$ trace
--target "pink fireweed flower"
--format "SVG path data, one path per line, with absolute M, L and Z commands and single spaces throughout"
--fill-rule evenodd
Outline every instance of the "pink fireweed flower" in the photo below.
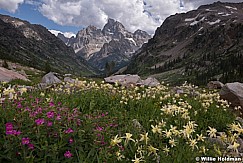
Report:
M 50 102 L 49 105 L 51 107 L 55 106 L 54 103 L 55 102 Z
M 17 136 L 21 134 L 21 131 L 19 131 L 13 130 L 12 133 L 13 135 Z
M 69 133 L 73 133 L 73 130 L 70 128 L 69 128 L 63 132 L 67 134 Z
M 48 111 L 50 112 L 46 112 L 48 113 L 46 114 L 48 118 L 53 118 L 54 116 L 54 111 Z
M 37 111 L 38 113 L 42 113 L 42 108 L 38 108 Z
M 21 131 L 14 130 L 13 128 L 13 124 L 9 122 L 5 124 L 6 131 L 6 135 L 13 135 L 17 136 L 21 134 Z
M 26 107 L 25 110 L 26 111 L 31 111 L 30 108 Z
M 6 133 L 6 135 L 13 135 L 14 131 L 13 133 L 13 130 L 7 130 Z
M 44 124 L 44 119 L 39 119 L 35 120 L 35 121 L 37 125 L 41 125 Z
M 6 131 L 14 130 L 13 129 L 13 124 L 9 122 L 8 121 L 5 125 L 6 129 Z
M 29 142 L 28 147 L 29 149 L 33 150 L 34 149 L 34 145 L 30 143 Z
M 76 123 L 79 127 L 81 125 L 81 121 L 82 120 L 78 119 L 77 118 Z
M 48 127 L 52 126 L 53 123 L 50 121 L 48 121 L 47 124 Z
M 68 158 L 72 157 L 72 153 L 70 151 L 66 151 L 64 154 L 64 157 Z
M 95 130 L 99 131 L 103 131 L 103 127 L 97 126 Z
M 30 143 L 30 139 L 28 137 L 26 138 L 22 138 L 22 143 L 23 145 L 28 144 Z
M 71 138 L 69 140 L 70 145 L 71 144 L 75 141 Z
M 17 104 L 17 108 L 22 108 L 22 106 L 20 102 Z
M 59 114 L 57 114 L 56 120 L 61 120 L 61 115 Z

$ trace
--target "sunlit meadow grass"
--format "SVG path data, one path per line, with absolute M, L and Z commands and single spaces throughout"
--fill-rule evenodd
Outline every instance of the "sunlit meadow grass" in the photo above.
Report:
M 1 111 L 0 118 L 0 162 L 78 162 L 82 163 L 99 162 L 105 162 L 109 163 L 120 162 L 133 162 L 137 163 L 142 162 L 195 162 L 196 156 L 225 156 L 231 152 L 237 154 L 239 145 L 236 141 L 238 137 L 242 137 L 243 130 L 241 125 L 235 121 L 235 115 L 230 111 L 228 102 L 220 99 L 218 94 L 215 90 L 210 91 L 190 85 L 184 85 L 179 88 L 184 90 L 182 94 L 177 94 L 169 87 L 164 85 L 160 85 L 156 87 L 143 87 L 131 86 L 127 88 L 121 86 L 82 80 L 76 80 L 76 83 L 63 83 L 53 88 L 45 90 L 28 90 L 24 88 L 14 88 L 3 82 L 0 87 L 0 107 Z M 221 139 L 227 146 L 226 147 L 209 141 L 210 138 L 217 138 Z M 222 132 L 222 135 L 218 135 L 217 132 Z

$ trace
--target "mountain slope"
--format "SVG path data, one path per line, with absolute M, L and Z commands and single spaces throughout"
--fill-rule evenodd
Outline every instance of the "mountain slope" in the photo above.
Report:
M 74 52 L 72 48 L 66 46 L 61 40 L 57 38 L 52 34 L 44 27 L 40 25 L 34 25 L 22 20 L 8 16 L 4 15 L 0 15 L 0 58 L 5 59 L 34 67 L 38 69 L 44 70 L 47 65 L 50 66 L 52 71 L 60 72 L 65 73 L 88 74 L 92 72 L 92 69 L 89 68 L 88 64 L 80 60 Z
M 137 52 L 128 67 L 128 72 L 133 73 L 137 73 L 145 75 L 158 74 L 153 76 L 155 76 L 165 80 L 177 82 L 185 80 L 198 84 L 202 84 L 212 79 L 219 79 L 225 82 L 230 81 L 239 80 L 243 81 L 243 3 L 225 3 L 217 2 L 213 4 L 201 6 L 196 10 L 181 14 L 178 14 L 168 17 L 156 31 L 154 37 Z
M 150 37 L 151 36 L 144 31 L 138 30 L 133 33 L 127 31 L 123 25 L 119 22 L 112 19 L 108 19 L 108 21 L 102 29 L 98 29 L 97 27 L 93 26 L 89 26 L 86 28 L 79 31 L 75 38 L 73 37 L 69 39 L 62 36 L 64 35 L 58 35 L 58 37 L 64 41 L 67 45 L 72 47 L 75 51 L 77 55 L 82 57 L 86 59 L 89 63 L 100 70 L 104 70 L 106 63 L 111 62 L 115 62 L 115 69 L 118 69 L 128 62 L 131 58 L 133 53 L 145 42 L 147 42 Z

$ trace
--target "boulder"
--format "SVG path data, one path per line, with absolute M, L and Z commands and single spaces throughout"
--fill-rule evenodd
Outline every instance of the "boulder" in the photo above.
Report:
M 61 83 L 62 81 L 58 78 L 57 78 L 53 72 L 49 72 L 48 74 L 44 75 L 41 81 L 41 83 L 46 83 L 48 85 L 57 83 Z
M 225 85 L 219 81 L 210 81 L 207 85 L 208 88 L 211 89 L 220 89 Z
M 69 77 L 65 77 L 64 80 L 64 82 L 66 82 L 74 84 L 75 83 L 75 79 L 73 79 Z
M 158 86 L 160 83 L 158 80 L 152 77 L 149 77 L 145 80 L 143 80 L 141 81 L 142 85 L 149 86 L 151 87 Z
M 4 81 L 8 82 L 14 79 L 21 79 L 27 81 L 29 81 L 26 77 L 18 73 L 11 70 L 5 69 L 7 68 L 0 67 L 0 81 Z
M 243 109 L 243 83 L 235 82 L 233 83 L 228 83 L 223 86 L 219 93 L 219 94 L 221 98 L 226 100 L 231 103 L 232 106 L 241 106 Z
M 134 84 L 135 85 L 141 81 L 141 78 L 137 75 L 133 75 L 127 74 L 129 75 L 118 75 L 112 76 L 105 78 L 104 77 L 105 82 L 113 84 L 117 82 L 119 82 L 117 83 L 121 85 L 125 85 Z

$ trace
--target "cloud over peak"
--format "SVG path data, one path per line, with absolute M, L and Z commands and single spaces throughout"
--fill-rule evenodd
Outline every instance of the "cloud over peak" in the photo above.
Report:
M 25 1 L 23 0 L 0 0 L 0 9 L 4 9 L 12 13 L 13 13 L 17 10 L 19 5 Z

